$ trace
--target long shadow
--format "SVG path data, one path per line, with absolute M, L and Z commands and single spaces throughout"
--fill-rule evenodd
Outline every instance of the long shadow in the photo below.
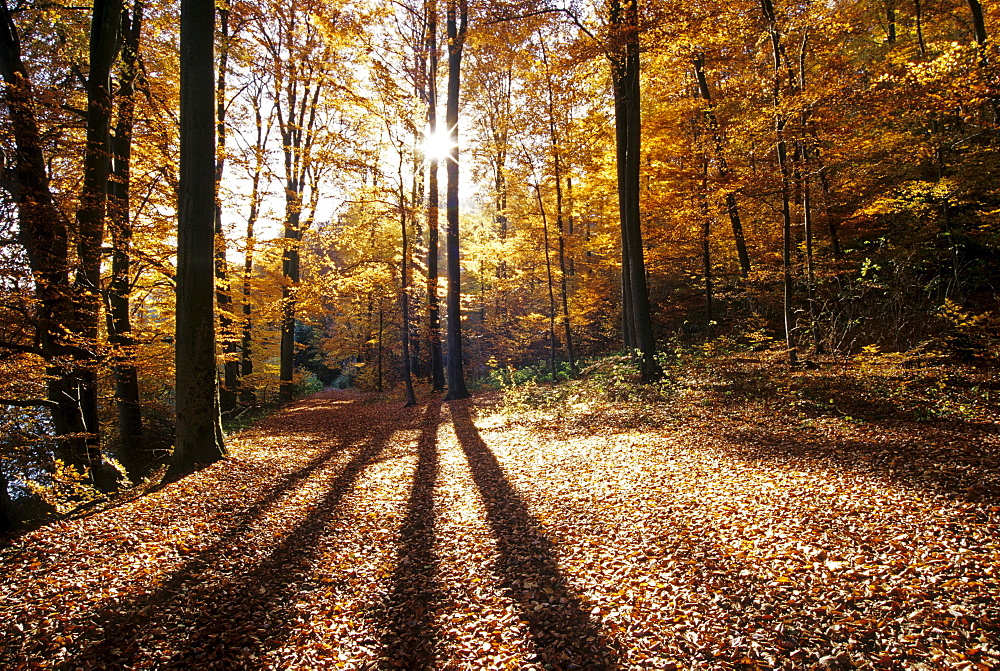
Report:
M 989 445 L 982 436 L 963 431 L 958 435 L 936 429 L 919 426 L 912 428 L 898 425 L 891 428 L 902 429 L 911 435 L 887 439 L 880 426 L 868 440 L 828 436 L 816 437 L 804 435 L 793 440 L 778 433 L 763 431 L 735 431 L 724 434 L 733 455 L 748 461 L 767 461 L 783 458 L 798 459 L 843 470 L 869 473 L 910 487 L 933 491 L 954 499 L 977 503 L 1000 501 L 1000 450 L 994 445 Z
M 582 602 L 567 587 L 555 560 L 553 546 L 523 500 L 507 478 L 495 456 L 482 439 L 470 416 L 467 404 L 453 403 L 451 409 L 453 425 L 486 509 L 487 519 L 497 540 L 499 558 L 496 567 L 502 586 L 519 606 L 535 647 L 535 658 L 529 661 L 562 669 L 570 665 L 591 669 L 615 669 L 619 656 L 591 619 Z
M 315 560 L 320 538 L 339 509 L 344 496 L 363 471 L 377 460 L 393 430 L 399 427 L 382 420 L 369 429 L 369 437 L 330 483 L 328 490 L 307 516 L 300 519 L 264 559 L 257 560 L 240 546 L 241 531 L 249 532 L 250 514 L 243 515 L 244 522 L 233 528 L 153 593 L 120 605 L 112 612 L 99 613 L 94 624 L 104 629 L 103 639 L 77 651 L 72 658 L 73 665 L 85 667 L 132 667 L 149 655 L 142 647 L 146 636 L 168 637 L 173 657 L 159 665 L 177 668 L 193 668 L 211 663 L 233 666 L 251 665 L 250 659 L 282 644 L 295 622 L 295 596 Z M 228 551 L 245 555 L 252 564 L 239 574 L 220 579 L 202 575 L 209 572 L 213 558 Z M 285 493 L 310 475 L 344 447 L 340 441 L 283 482 L 281 488 Z M 275 503 L 281 494 L 273 491 L 251 509 L 258 515 L 265 511 L 264 501 Z M 245 541 L 250 548 L 257 540 L 250 535 Z
M 441 600 L 441 593 L 436 581 L 439 560 L 434 551 L 436 514 L 434 507 L 434 492 L 438 475 L 437 436 L 441 406 L 440 400 L 432 400 L 427 406 L 422 419 L 423 424 L 417 447 L 418 457 L 406 516 L 399 531 L 400 541 L 395 569 L 391 578 L 392 590 L 386 601 L 382 615 L 386 627 L 381 642 L 381 660 L 393 663 L 396 668 L 425 669 L 434 667 L 436 632 L 433 620 L 434 607 Z

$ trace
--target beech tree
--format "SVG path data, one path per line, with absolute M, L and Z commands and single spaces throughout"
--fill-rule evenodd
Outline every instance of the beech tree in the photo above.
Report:
M 223 454 L 213 390 L 220 376 L 229 415 L 336 381 L 421 401 L 421 372 L 451 400 L 468 396 L 467 382 L 505 380 L 507 367 L 540 367 L 540 374 L 559 378 L 559 363 L 607 353 L 621 342 L 641 380 L 657 379 L 658 336 L 712 347 L 780 347 L 793 364 L 809 351 L 849 354 L 868 344 L 904 350 L 930 340 L 948 319 L 995 309 L 998 182 L 995 5 L 967 0 L 908 3 L 777 3 L 767 0 L 721 5 L 630 0 L 548 5 L 518 1 L 412 0 L 361 4 L 234 2 L 218 6 L 216 64 L 191 41 L 210 42 L 203 5 L 186 3 L 183 119 L 179 119 L 175 8 L 146 0 L 102 0 L 87 9 L 0 1 L 0 155 L 0 431 L 20 437 L 1 444 L 9 484 L 81 477 L 81 491 L 115 486 L 114 456 L 136 480 L 165 452 L 172 408 L 180 422 L 171 478 Z M 212 103 L 211 141 L 202 137 L 196 97 Z M 204 206 L 200 180 L 218 187 L 213 201 Z M 202 151 L 214 154 L 208 178 L 200 172 Z M 203 208 L 213 214 L 211 237 L 201 228 Z M 179 141 L 184 145 L 184 176 L 176 176 Z
M 447 382 L 448 390 L 444 400 L 458 400 L 469 396 L 464 374 L 462 338 L 461 275 L 459 243 L 459 154 L 458 135 L 460 86 L 462 55 L 468 28 L 468 0 L 446 0 L 446 20 L 448 43 L 448 65 L 446 121 L 451 148 L 446 166 L 447 183 L 446 188 L 446 201 L 447 223 L 445 247 L 446 251 L 448 287 L 447 296 L 447 339 L 448 351 Z
M 152 462 L 144 437 L 136 356 L 136 342 L 132 327 L 130 299 L 131 288 L 133 229 L 130 212 L 131 194 L 131 162 L 135 105 L 135 81 L 138 75 L 140 44 L 143 21 L 144 4 L 142 0 L 135 0 L 130 11 L 123 11 L 123 44 L 118 82 L 118 114 L 111 143 L 112 167 L 108 199 L 108 224 L 112 240 L 111 276 L 106 291 L 108 341 L 117 350 L 112 353 L 115 399 L 118 416 L 118 431 L 121 443 L 121 460 L 130 478 L 138 481 Z
M 179 477 L 199 465 L 214 462 L 226 454 L 221 432 L 217 431 L 218 406 L 214 299 L 215 259 L 215 177 L 216 165 L 215 132 L 214 29 L 215 7 L 213 0 L 181 0 L 181 45 L 180 178 L 178 200 L 176 369 L 176 442 L 167 478 Z
M 97 341 L 100 304 L 100 251 L 102 246 L 107 198 L 111 113 L 110 70 L 117 51 L 122 2 L 95 2 L 92 14 L 90 44 L 90 72 L 87 80 L 86 139 L 83 158 L 83 180 L 77 212 L 76 250 L 79 261 L 73 281 L 69 278 L 72 268 L 69 225 L 53 200 L 36 114 L 36 102 L 30 76 L 22 60 L 20 38 L 5 0 L 0 5 L 0 71 L 5 83 L 5 100 L 15 145 L 15 194 L 22 238 L 36 284 L 39 306 L 36 337 L 38 345 L 28 348 L 48 362 L 48 398 L 31 404 L 50 409 L 57 434 L 63 436 L 61 452 L 65 460 L 103 489 L 115 488 L 117 478 L 101 451 L 97 403 Z

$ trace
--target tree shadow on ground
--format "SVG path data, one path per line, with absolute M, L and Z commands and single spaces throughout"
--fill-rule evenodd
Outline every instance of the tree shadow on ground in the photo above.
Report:
M 795 433 L 756 429 L 724 432 L 722 445 L 739 458 L 750 461 L 772 461 L 776 459 L 795 459 L 848 471 L 866 472 L 911 487 L 933 491 L 952 498 L 973 502 L 992 502 L 1000 500 L 1000 444 L 986 442 L 984 434 L 970 434 L 968 427 L 947 428 L 905 423 L 872 427 L 870 437 L 848 437 L 819 434 L 804 428 Z
M 104 609 L 93 618 L 94 624 L 105 632 L 101 641 L 82 646 L 72 658 L 72 665 L 85 667 L 106 666 L 130 668 L 148 662 L 148 647 L 167 647 L 171 652 L 168 660 L 161 657 L 157 666 L 171 668 L 254 666 L 251 660 L 283 644 L 296 622 L 295 596 L 303 589 L 320 548 L 320 540 L 339 512 L 344 497 L 364 470 L 377 461 L 392 432 L 406 424 L 398 417 L 378 419 L 364 428 L 369 438 L 355 447 L 346 446 L 344 439 L 318 454 L 306 467 L 294 473 L 260 501 L 239 516 L 239 522 L 152 593 Z M 354 454 L 331 479 L 321 500 L 294 524 L 266 556 L 259 558 L 251 552 L 260 541 L 249 533 L 254 520 L 264 514 L 267 508 L 330 462 L 340 452 L 353 448 Z M 229 576 L 212 575 L 214 561 L 234 553 L 245 555 L 246 569 Z M 339 409 L 331 413 L 327 426 L 337 430 Z M 239 542 L 244 533 L 248 535 L 245 546 Z
M 992 433 L 998 432 L 997 426 L 964 417 L 953 408 L 973 400 L 969 395 L 974 388 L 986 393 L 997 388 L 1000 384 L 981 371 L 926 371 L 902 369 L 895 373 L 865 376 L 855 370 L 845 374 L 829 368 L 813 371 L 803 371 L 793 375 L 786 370 L 748 365 L 755 362 L 737 359 L 719 363 L 705 369 L 706 374 L 717 378 L 717 384 L 709 385 L 713 403 L 722 407 L 729 407 L 751 401 L 777 404 L 776 409 L 792 410 L 809 417 L 839 417 L 869 422 L 898 421 L 944 422 Z M 995 412 L 1000 411 L 1000 406 L 994 402 L 986 402 L 980 393 L 974 402 Z
M 535 648 L 535 658 L 527 661 L 562 668 L 614 669 L 619 658 L 609 638 L 603 635 L 581 601 L 567 586 L 557 564 L 553 546 L 519 494 L 507 478 L 501 466 L 474 426 L 467 402 L 450 405 L 454 429 L 470 466 L 473 478 L 486 509 L 487 520 L 497 540 L 498 559 L 495 568 L 503 588 L 519 607 Z
M 441 599 L 441 591 L 436 581 L 439 568 L 439 560 L 434 550 L 436 515 L 434 504 L 434 492 L 438 476 L 437 437 L 441 407 L 440 401 L 434 398 L 426 407 L 422 420 L 422 427 L 417 446 L 418 461 L 415 471 L 405 519 L 400 527 L 396 566 L 390 580 L 392 590 L 379 616 L 385 627 L 381 642 L 382 651 L 380 658 L 396 668 L 415 669 L 433 668 L 434 663 L 436 638 L 433 611 Z

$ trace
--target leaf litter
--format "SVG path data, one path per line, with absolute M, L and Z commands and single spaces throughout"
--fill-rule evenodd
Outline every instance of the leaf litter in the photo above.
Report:
M 886 426 L 825 425 L 807 440 L 776 416 L 693 411 L 658 425 L 632 421 L 609 407 L 603 424 L 599 407 L 585 432 L 571 422 L 505 413 L 495 394 L 443 405 L 435 396 L 410 409 L 360 392 L 327 391 L 294 404 L 231 440 L 232 457 L 152 494 L 85 517 L 41 528 L 14 540 L 2 552 L 0 662 L 5 668 L 682 669 L 988 669 L 1000 667 L 999 504 L 990 492 L 906 467 L 962 466 L 926 457 L 962 437 L 912 423 Z M 887 441 L 906 446 L 906 464 L 877 451 Z M 989 437 L 972 436 L 985 451 L 996 450 Z

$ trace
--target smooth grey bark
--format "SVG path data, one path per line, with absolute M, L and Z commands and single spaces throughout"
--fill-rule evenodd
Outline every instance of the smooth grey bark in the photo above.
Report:
M 175 479 L 204 464 L 223 458 L 226 453 L 217 431 L 217 392 L 214 299 L 215 178 L 214 49 L 215 0 L 181 0 L 180 85 L 180 146 L 176 342 L 176 444 L 166 479 Z

